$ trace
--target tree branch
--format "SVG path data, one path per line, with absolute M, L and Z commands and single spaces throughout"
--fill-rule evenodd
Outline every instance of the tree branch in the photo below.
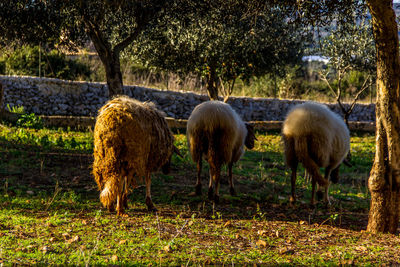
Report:
M 353 110 L 357 101 L 360 96 L 368 87 L 367 85 L 367 81 L 369 81 L 370 77 L 369 73 L 366 79 L 365 79 L 363 84 L 361 88 L 354 98 L 352 103 L 349 109 L 348 110 L 348 111 L 350 114 Z
M 103 62 L 104 56 L 107 57 L 111 57 L 111 49 L 107 42 L 100 31 L 96 26 L 97 25 L 93 22 L 92 22 L 90 18 L 84 18 L 84 22 L 86 26 L 86 30 L 96 49 L 100 58 Z
M 116 54 L 118 54 L 133 42 L 138 36 L 142 30 L 144 28 L 141 26 L 137 26 L 139 27 L 136 27 L 134 32 L 131 34 L 125 39 L 119 43 L 114 47 L 113 52 Z
M 337 96 L 337 94 L 331 86 L 331 85 L 328 79 L 327 78 L 327 74 L 325 74 L 321 72 L 319 72 L 320 78 L 320 79 L 326 83 L 328 87 L 334 95 L 336 98 Z

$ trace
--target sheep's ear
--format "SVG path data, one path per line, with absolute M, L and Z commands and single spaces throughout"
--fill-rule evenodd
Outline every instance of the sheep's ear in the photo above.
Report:
M 183 157 L 178 148 L 174 145 L 173 148 L 173 152 L 175 153 L 182 158 L 183 158 Z
M 255 135 L 254 130 L 254 126 L 251 124 L 247 122 L 245 122 L 246 127 L 249 135 L 251 135 L 254 140 L 258 140 Z

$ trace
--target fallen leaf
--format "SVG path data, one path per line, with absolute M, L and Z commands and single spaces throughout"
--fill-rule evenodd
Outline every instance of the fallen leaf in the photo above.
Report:
M 231 225 L 231 221 L 227 221 L 224 225 L 224 227 L 227 227 Z
M 63 233 L 62 235 L 65 240 L 69 240 L 71 237 L 69 233 Z
M 295 250 L 293 249 L 287 248 L 283 248 L 279 250 L 279 253 L 282 254 L 294 254 Z
M 306 221 L 300 220 L 299 223 L 301 225 L 307 224 L 307 222 Z
M 348 259 L 350 260 L 345 260 L 343 263 L 343 265 L 347 265 L 350 266 L 354 264 L 354 260 L 352 259 Z
M 86 220 L 82 220 L 82 224 L 85 225 L 87 225 L 88 224 Z
M 171 251 L 171 247 L 169 243 L 168 245 L 164 246 L 163 249 L 164 251 L 168 253 L 169 252 Z
M 263 230 L 258 230 L 257 234 L 258 232 L 258 235 L 262 235 L 261 236 L 265 234 L 267 231 Z
M 50 248 L 48 246 L 44 246 L 40 248 L 40 252 L 41 251 L 45 254 L 49 252 L 50 252 Z
M 118 256 L 117 255 L 113 255 L 111 258 L 111 260 L 115 262 L 118 261 Z
M 366 252 L 368 250 L 367 247 L 363 246 L 359 246 L 355 247 L 355 250 L 363 252 Z
M 263 240 L 261 240 L 261 239 L 257 241 L 256 244 L 257 246 L 262 247 L 266 247 L 267 243 Z
M 188 226 L 192 226 L 194 222 L 193 221 L 189 221 L 188 224 Z
M 67 243 L 71 244 L 72 243 L 77 242 L 81 240 L 79 236 L 74 236 L 74 237 L 68 240 L 67 239 Z
M 280 234 L 278 230 L 276 230 L 275 233 L 276 237 L 278 237 L 279 239 L 280 235 Z
M 48 240 L 51 242 L 57 241 L 56 240 L 56 238 L 54 237 L 52 237 Z
M 122 245 L 126 243 L 128 241 L 126 240 L 120 240 L 119 243 L 119 245 Z

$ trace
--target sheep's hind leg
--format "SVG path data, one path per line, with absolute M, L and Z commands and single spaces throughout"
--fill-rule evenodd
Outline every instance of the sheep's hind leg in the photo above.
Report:
M 145 178 L 146 188 L 146 198 L 145 202 L 147 206 L 149 211 L 157 211 L 157 210 L 154 205 L 151 198 L 151 177 L 150 173 L 147 173 Z
M 213 172 L 211 167 L 210 165 L 210 169 L 209 173 L 210 177 L 208 189 L 208 198 L 209 200 L 213 200 L 214 193 L 213 190 Z
M 236 193 L 234 188 L 233 179 L 233 175 L 232 170 L 233 164 L 231 161 L 228 165 L 228 172 L 229 180 L 230 192 L 231 196 L 236 196 Z
M 316 183 L 317 185 L 316 179 L 313 179 L 315 178 L 311 176 L 312 187 L 311 198 L 310 204 L 312 208 L 315 208 L 315 199 Z
M 319 172 L 319 167 L 314 160 L 310 158 L 307 158 L 302 161 L 303 165 L 307 171 L 307 173 L 313 178 L 311 179 L 316 179 L 317 183 L 321 186 L 325 186 L 324 187 L 329 184 L 329 181 L 323 177 L 321 175 Z
M 296 193 L 295 195 L 296 187 L 297 169 L 298 162 L 294 162 L 292 163 L 291 172 L 291 194 L 290 201 L 291 203 L 295 203 L 296 201 Z
M 124 208 L 127 209 L 128 209 L 127 196 L 129 191 L 128 188 L 129 188 L 128 181 L 128 177 L 125 177 L 124 180 L 124 188 L 122 198 L 122 203 Z
M 200 159 L 197 163 L 197 181 L 195 186 L 196 194 L 197 196 L 198 194 L 198 196 L 202 194 L 202 189 L 201 191 L 202 186 L 201 183 L 201 176 L 202 164 L 202 160 Z
M 219 184 L 221 168 L 220 166 L 213 166 L 213 167 L 209 169 L 212 170 L 212 180 L 214 181 L 215 187 L 215 191 L 213 196 L 213 200 L 215 204 L 218 204 L 219 202 L 219 192 L 220 182 Z M 210 191 L 209 194 L 210 196 Z

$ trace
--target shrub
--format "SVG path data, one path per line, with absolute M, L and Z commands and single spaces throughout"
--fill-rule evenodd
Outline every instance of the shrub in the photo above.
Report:
M 39 129 L 43 128 L 43 122 L 41 118 L 33 113 L 29 114 L 22 114 L 20 118 L 17 120 L 16 125 L 17 127 L 21 127 L 30 128 Z

